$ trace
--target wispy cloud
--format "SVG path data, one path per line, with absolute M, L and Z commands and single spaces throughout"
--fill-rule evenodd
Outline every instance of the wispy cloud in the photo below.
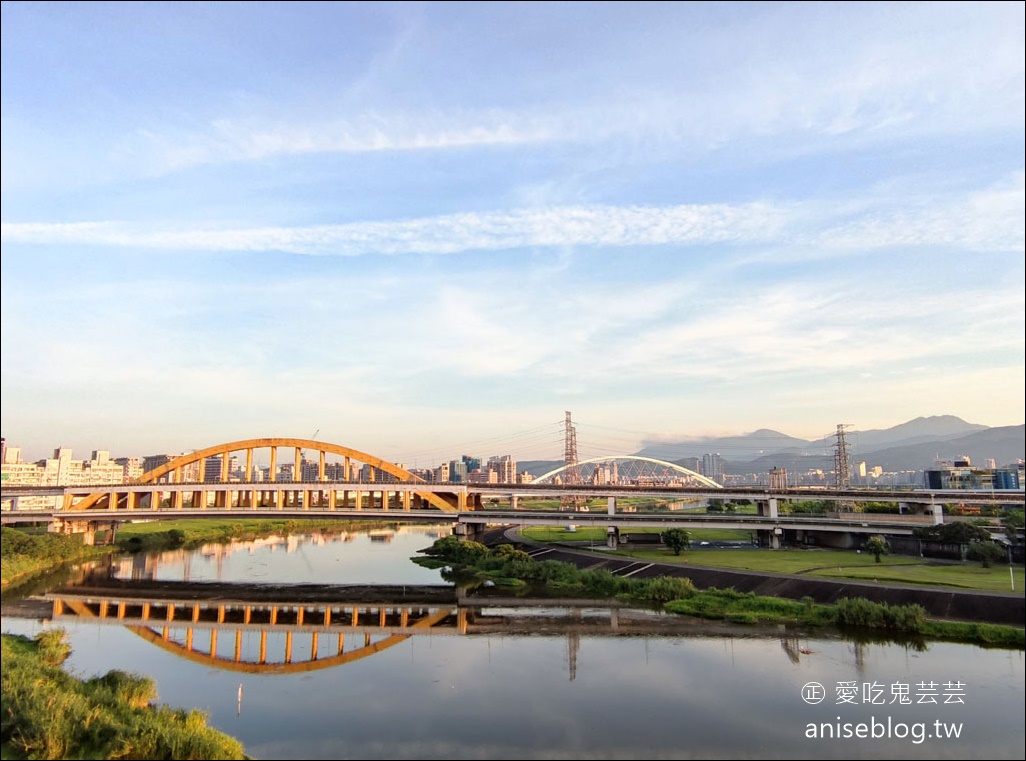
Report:
M 282 251 L 291 253 L 346 256 L 407 253 L 450 254 L 473 250 L 500 250 L 526 247 L 651 245 L 673 243 L 749 242 L 772 239 L 779 235 L 785 221 L 786 209 L 759 203 L 739 205 L 682 205 L 666 207 L 579 206 L 486 213 L 465 213 L 409 220 L 297 227 L 149 232 L 136 225 L 110 222 L 64 224 L 2 223 L 2 240 L 12 243 L 39 243 L 82 244 L 210 251 Z
M 1026 245 L 1026 198 L 1020 174 L 1014 186 L 996 188 L 926 205 L 923 200 L 881 212 L 871 199 L 828 209 L 823 202 L 716 204 L 688 204 L 668 206 L 568 206 L 446 215 L 405 220 L 356 222 L 351 224 L 216 230 L 172 230 L 119 222 L 37 223 L 4 222 L 0 231 L 4 243 L 90 245 L 201 251 L 274 251 L 310 255 L 356 256 L 371 254 L 446 254 L 542 247 L 608 247 L 719 244 L 794 244 L 829 251 L 865 250 L 889 247 L 947 246 L 978 250 L 1022 251 Z
M 139 129 L 113 149 L 122 162 L 140 162 L 149 169 L 147 173 L 157 175 L 207 164 L 262 160 L 270 157 L 325 153 L 365 153 L 383 151 L 412 151 L 527 144 L 553 139 L 555 135 L 550 125 L 497 112 L 492 114 L 455 115 L 445 118 L 424 114 L 417 118 L 368 115 L 360 118 L 324 123 L 262 123 L 252 119 L 218 118 L 202 131 Z

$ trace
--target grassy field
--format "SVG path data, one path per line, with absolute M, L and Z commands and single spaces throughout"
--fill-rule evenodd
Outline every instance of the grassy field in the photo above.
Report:
M 598 543 L 606 543 L 606 529 L 602 527 L 579 527 L 572 532 L 563 527 L 536 526 L 525 528 L 522 533 L 525 537 L 535 541 L 588 541 Z M 751 537 L 751 532 L 742 530 L 722 529 L 695 529 L 689 531 L 693 542 L 704 541 L 748 541 Z M 629 533 L 644 533 L 659 534 L 663 529 L 651 528 L 632 529 Z
M 1007 564 L 984 569 L 978 562 L 947 562 L 900 555 L 885 555 L 878 564 L 872 555 L 853 551 L 833 550 L 704 549 L 687 551 L 678 557 L 664 547 L 635 547 L 604 553 L 646 561 L 687 564 L 698 566 L 789 574 L 894 584 L 905 584 L 1023 594 L 1026 589 L 1026 575 L 1022 566 L 1014 566 L 1014 589 Z M 571 533 L 560 527 L 530 527 L 523 531 L 525 538 L 543 542 L 589 541 L 600 544 L 605 542 L 605 530 L 600 528 L 581 528 Z M 747 532 L 721 532 L 710 530 L 711 534 L 730 533 L 747 536 Z M 701 530 L 693 532 L 692 541 L 698 541 Z M 733 537 L 701 537 L 710 541 Z

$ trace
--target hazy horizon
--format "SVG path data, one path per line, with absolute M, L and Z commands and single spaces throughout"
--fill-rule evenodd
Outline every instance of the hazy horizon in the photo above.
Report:
M 422 453 L 410 461 L 392 457 L 386 452 L 372 450 L 361 446 L 358 441 L 332 441 L 317 435 L 315 442 L 342 445 L 393 462 L 400 462 L 407 467 L 435 467 L 440 464 L 467 455 L 484 458 L 514 454 L 517 461 L 562 461 L 564 421 L 560 420 L 548 426 L 497 435 L 493 437 L 439 447 L 438 452 L 448 451 L 431 462 L 432 453 Z M 602 426 L 576 425 L 580 460 L 604 456 L 633 454 L 649 446 L 668 445 L 730 437 L 750 437 L 762 430 L 766 430 L 812 443 L 827 441 L 832 448 L 836 429 L 817 436 L 805 437 L 774 429 L 756 428 L 747 431 L 710 433 L 705 435 L 683 436 L 664 435 L 657 438 L 640 438 L 635 446 L 630 446 L 632 431 L 619 431 Z M 165 449 L 142 452 L 128 452 L 105 446 L 87 446 L 80 448 L 63 442 L 44 448 L 38 456 L 18 442 L 6 437 L 8 446 L 21 448 L 23 461 L 34 462 L 49 458 L 57 448 L 71 448 L 73 459 L 88 460 L 91 451 L 109 451 L 112 457 L 142 457 L 161 454 L 179 454 L 228 443 L 230 440 L 205 442 L 201 445 L 180 450 Z M 859 434 L 875 430 L 887 430 L 918 420 L 913 418 L 882 429 L 860 429 L 853 426 L 844 428 L 850 445 L 857 443 Z M 986 430 L 1024 425 L 1020 423 L 992 426 L 963 420 L 968 426 L 985 425 Z M 310 439 L 305 435 L 286 436 L 291 438 Z M 588 434 L 602 437 L 590 441 Z M 928 417 L 957 417 L 948 414 Z M 257 435 L 245 438 L 265 438 Z

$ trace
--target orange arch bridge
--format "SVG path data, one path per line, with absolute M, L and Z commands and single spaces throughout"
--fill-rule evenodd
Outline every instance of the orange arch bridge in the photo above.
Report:
M 235 508 L 354 510 L 372 508 L 405 510 L 427 508 L 449 512 L 476 507 L 466 504 L 466 491 L 417 490 L 415 486 L 426 482 L 401 466 L 367 453 L 341 445 L 296 438 L 260 438 L 225 443 L 178 456 L 126 484 L 90 487 L 89 493 L 66 492 L 64 510 L 180 509 Z M 292 449 L 292 460 L 279 463 L 279 449 Z M 264 479 L 260 453 L 266 450 L 269 463 Z

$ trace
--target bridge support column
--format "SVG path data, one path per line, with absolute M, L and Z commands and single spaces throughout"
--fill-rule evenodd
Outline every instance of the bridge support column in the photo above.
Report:
M 95 535 L 97 527 L 95 522 L 84 520 L 78 520 L 72 521 L 66 520 L 56 519 L 48 525 L 47 529 L 48 533 L 54 533 L 67 535 L 74 534 L 81 534 L 83 544 L 87 546 L 93 546 L 95 543 Z
M 763 547 L 767 547 L 771 549 L 780 549 L 780 536 L 783 529 L 777 528 L 773 529 L 762 529 L 758 530 L 759 542 L 759 546 Z
M 771 498 L 767 500 L 757 500 L 757 515 L 770 517 L 775 519 L 778 518 L 778 500 L 775 498 Z
M 510 497 L 510 510 L 514 510 L 518 509 L 518 495 L 512 494 Z
M 616 515 L 616 498 L 612 496 L 607 498 L 607 515 Z
M 480 542 L 487 530 L 487 526 L 484 524 L 458 523 L 454 526 L 453 531 L 460 541 L 476 541 Z

